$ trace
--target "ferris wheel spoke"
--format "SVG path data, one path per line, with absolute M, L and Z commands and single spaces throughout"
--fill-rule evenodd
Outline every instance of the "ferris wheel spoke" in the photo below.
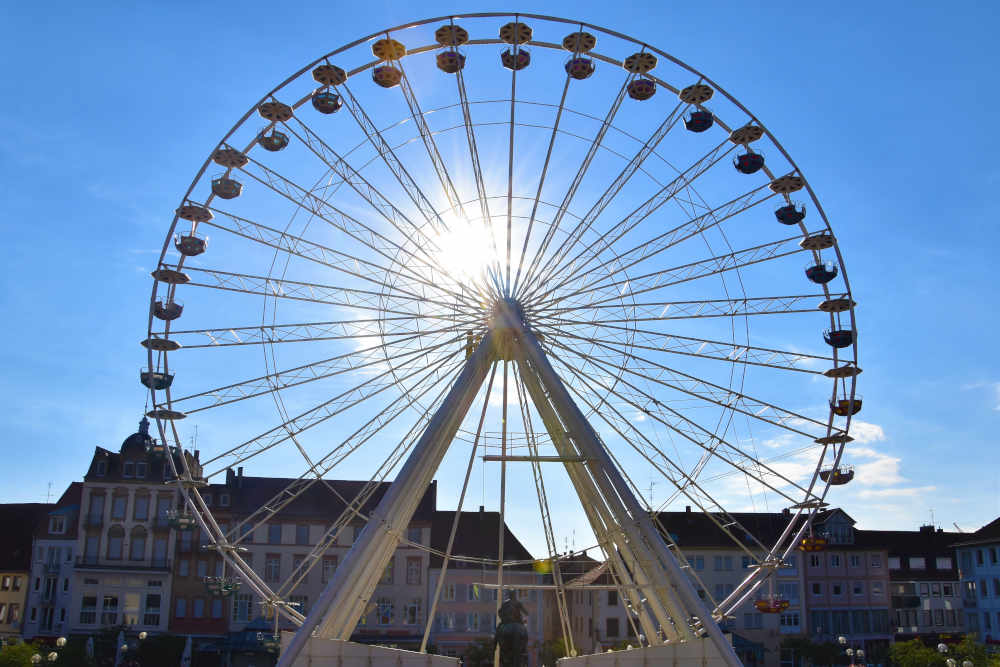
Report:
M 828 299 L 827 294 L 816 294 L 728 299 L 631 303 L 627 305 L 615 304 L 592 304 L 587 307 L 597 314 L 613 310 L 627 310 L 636 316 L 606 319 L 571 320 L 564 317 L 575 313 L 576 309 L 565 307 L 558 308 L 540 307 L 529 310 L 535 315 L 548 321 L 564 324 L 576 324 L 599 325 L 631 322 L 726 317 L 741 317 L 757 315 L 792 314 L 817 311 L 820 300 Z M 830 299 L 848 298 L 847 293 L 830 294 Z
M 456 73 L 456 81 L 463 117 L 463 122 L 466 134 L 466 138 L 472 163 L 472 169 L 478 195 L 483 227 L 489 234 L 494 257 L 499 257 L 495 230 L 489 206 L 489 200 L 485 185 L 470 107 L 463 72 L 460 68 Z
M 415 318 L 452 320 L 454 316 L 449 314 L 453 304 L 435 301 L 416 293 L 391 294 L 393 301 L 437 306 L 444 310 L 439 314 L 431 314 L 387 309 L 379 305 L 384 295 L 369 290 L 331 285 L 280 279 L 270 277 L 228 272 L 204 268 L 185 267 L 186 271 L 205 275 L 205 282 L 192 281 L 186 284 L 191 286 L 316 303 L 383 312 L 396 315 L 410 315 Z
M 602 328 L 630 334 L 630 341 L 626 343 L 610 338 L 599 338 L 604 343 L 625 350 L 633 348 L 716 360 L 732 364 L 747 364 L 821 375 L 822 371 L 809 368 L 803 365 L 817 361 L 834 362 L 833 358 L 788 351 L 679 335 L 631 327 L 607 325 L 598 325 Z M 596 337 L 575 335 L 550 324 L 544 326 L 551 330 L 553 335 L 587 342 Z
M 245 533 L 241 528 L 248 525 L 255 528 L 265 523 L 317 482 L 400 416 L 410 410 L 415 403 L 442 384 L 439 378 L 424 386 L 433 375 L 429 372 L 418 384 L 418 390 L 395 399 L 352 433 L 322 458 L 313 464 L 298 478 L 293 480 L 256 511 L 232 529 L 231 533 L 234 538 Z M 421 411 L 416 421 L 400 442 L 400 446 L 393 448 L 362 491 L 349 503 L 339 494 L 334 494 L 347 505 L 341 517 L 349 521 L 353 515 L 358 515 L 367 497 L 403 458 L 412 446 L 415 437 L 419 436 L 430 417 L 428 411 Z M 445 383 L 434 400 L 435 405 L 440 401 L 449 388 Z M 344 526 L 336 521 L 325 537 L 329 538 L 331 533 Z
M 373 384 L 367 392 L 361 391 L 356 387 L 328 400 L 241 444 L 227 450 L 202 464 L 204 468 L 225 458 L 236 459 L 228 467 L 247 460 L 264 452 L 283 442 L 304 432 L 351 408 L 369 398 L 397 386 L 403 381 L 418 375 L 422 369 L 417 369 L 400 378 L 396 377 Z M 445 373 L 450 373 L 461 364 L 454 361 L 462 350 L 457 350 L 451 354 L 431 363 L 423 369 L 425 373 L 423 379 L 430 378 L 450 361 L 454 365 Z M 402 392 L 394 402 L 401 402 L 407 396 L 407 392 Z M 440 377 L 435 381 L 442 381 Z
M 552 221 L 548 227 L 539 248 L 533 257 L 528 269 L 529 277 L 540 259 L 548 249 L 549 244 L 556 233 L 582 181 L 599 149 L 604 138 L 624 100 L 628 85 L 636 75 L 630 72 L 617 94 L 598 131 L 591 141 L 588 150 L 566 192 L 561 203 L 558 207 Z M 528 231 L 525 237 L 525 241 L 517 273 L 519 277 L 530 234 L 531 227 L 530 221 Z M 570 78 L 567 74 L 566 84 L 560 104 L 560 109 L 564 104 Z M 537 196 L 535 206 L 532 213 L 531 222 L 534 220 L 538 202 Z M 540 197 L 542 181 L 539 183 L 538 197 Z M 557 119 L 554 129 L 559 125 Z M 544 180 L 544 166 L 542 177 Z
M 588 257 L 581 265 L 574 265 L 580 255 L 563 268 L 566 272 L 566 277 L 537 298 L 540 300 L 562 288 L 584 271 L 600 275 L 582 288 L 612 279 L 619 274 L 726 221 L 777 195 L 765 185 L 754 189 L 735 198 L 711 210 L 696 216 L 666 232 L 637 244 L 631 248 L 619 253 L 595 266 L 591 266 L 594 256 Z
M 829 425 L 726 387 L 703 380 L 630 352 L 622 352 L 600 341 L 590 341 L 593 345 L 609 351 L 619 358 L 625 358 L 628 362 L 614 368 L 646 380 L 727 409 L 735 411 L 794 433 L 815 440 L 818 436 L 799 429 L 799 425 L 810 425 L 821 429 L 825 434 Z M 586 360 L 603 363 L 597 356 L 587 354 L 558 342 L 552 342 L 556 345 Z
M 392 269 L 350 253 L 340 251 L 216 208 L 208 206 L 217 217 L 199 224 L 218 229 L 304 259 L 375 284 L 382 288 L 386 286 L 385 275 L 397 272 L 408 280 L 460 298 L 464 296 L 428 279 L 408 267 L 402 266 L 398 269 Z M 392 262 L 393 258 L 386 253 L 375 250 L 379 254 Z M 365 243 L 361 238 L 354 237 L 359 243 Z
M 429 199 L 417 184 L 396 154 L 348 86 L 344 84 L 334 87 L 341 95 L 345 105 L 372 147 L 428 223 L 439 233 L 448 230 L 448 226 Z
M 378 337 L 394 337 L 405 336 L 423 331 L 418 327 L 383 332 L 380 324 L 389 323 L 393 326 L 414 324 L 414 317 L 410 314 L 403 316 L 342 320 L 336 321 L 312 322 L 185 330 L 169 330 L 169 338 L 180 344 L 184 349 L 215 347 L 261 345 L 291 342 L 307 342 L 337 340 L 351 340 Z M 168 337 L 168 331 L 157 331 L 152 334 L 152 339 L 164 339 Z M 442 332 L 441 328 L 430 333 Z
M 601 278 L 580 289 L 553 299 L 550 303 L 557 303 L 571 296 L 576 296 L 597 290 L 614 290 L 632 297 L 707 277 L 745 268 L 756 264 L 807 251 L 798 245 L 801 235 L 788 238 L 677 266 L 637 276 L 606 282 L 606 278 Z M 621 296 L 603 297 L 589 305 L 594 306 L 616 300 L 621 300 Z
M 741 530 L 762 549 L 767 549 L 757 538 L 739 524 L 710 493 L 659 447 L 611 402 L 605 400 L 607 391 L 614 391 L 602 383 L 560 360 L 561 364 L 587 388 L 591 395 L 600 398 L 597 402 L 591 401 L 577 389 L 573 391 L 587 406 L 634 450 L 649 463 L 683 495 L 702 511 L 727 535 L 744 550 L 749 550 L 730 530 L 734 525 Z M 665 470 L 650 456 L 649 452 L 635 442 L 636 438 L 640 440 L 650 449 L 654 451 L 667 466 L 673 470 L 676 476 Z M 696 445 L 733 466 L 746 475 L 746 471 L 699 442 L 692 440 Z M 634 408 L 635 402 L 617 392 L 613 392 L 624 404 Z M 641 492 L 630 479 L 636 496 L 641 498 Z M 610 409 L 611 414 L 601 408 L 605 406 Z M 626 468 L 615 459 L 619 468 Z M 635 434 L 631 438 L 629 432 Z
M 786 491 L 768 482 L 764 475 L 756 473 L 752 468 L 766 469 L 768 473 L 790 487 L 809 495 L 808 490 L 719 436 L 660 401 L 626 379 L 620 379 L 617 383 L 632 390 L 637 395 L 633 398 L 626 396 L 615 386 L 610 386 L 600 382 L 594 375 L 585 375 L 574 366 L 553 353 L 554 358 L 582 383 L 589 386 L 595 383 L 600 384 L 600 405 L 589 406 L 603 419 L 604 415 L 599 408 L 605 405 L 620 414 L 608 399 L 613 396 L 645 414 L 722 462 L 793 503 L 800 502 Z M 656 448 L 668 463 L 683 474 L 683 469 L 644 436 L 650 446 Z M 734 460 L 722 454 L 718 449 L 723 446 L 742 460 Z M 590 357 L 590 361 L 598 368 L 608 369 L 608 364 Z M 622 420 L 632 428 L 632 421 L 622 415 Z M 569 348 L 563 348 L 570 352 L 582 356 Z M 650 409 L 651 405 L 658 409 Z
M 431 279 L 436 271 L 445 277 L 452 278 L 439 261 L 419 257 L 412 251 L 386 237 L 362 222 L 338 209 L 327 201 L 255 160 L 248 158 L 248 162 L 240 169 L 244 173 L 307 212 L 362 243 L 373 251 L 385 256 L 395 251 L 402 253 L 415 265 L 425 267 L 431 274 Z M 406 266 L 409 262 L 398 262 Z
M 612 226 L 599 238 L 589 244 L 576 255 L 570 264 L 574 263 L 581 257 L 591 252 L 597 243 L 602 243 L 607 247 L 613 246 L 649 216 L 665 204 L 673 199 L 678 193 L 691 186 L 698 178 L 726 156 L 736 147 L 727 139 L 718 145 L 677 176 L 624 218 Z M 525 299 L 530 301 L 539 289 L 545 289 L 539 275 L 533 290 L 525 294 Z M 560 271 L 567 262 L 563 261 L 546 272 L 546 277 Z
M 225 386 L 170 400 L 171 409 L 182 409 L 187 415 L 313 382 L 323 380 L 354 371 L 361 371 L 386 364 L 387 349 L 422 338 L 424 334 L 418 334 L 389 343 L 384 343 L 351 351 L 344 354 Z M 403 365 L 464 340 L 465 330 L 454 336 L 459 327 L 449 327 L 438 335 L 429 337 L 427 343 L 405 352 L 393 351 L 392 364 L 389 369 L 375 376 L 370 377 L 353 390 L 396 373 Z M 442 342 L 438 342 L 442 337 L 447 338 Z
M 548 270 L 557 268 L 571 248 L 582 240 L 584 234 L 589 231 L 598 218 L 639 169 L 643 163 L 681 118 L 689 105 L 681 101 L 671 112 L 615 178 L 598 199 L 570 232 L 553 254 L 539 267 L 538 265 L 542 258 L 541 253 L 536 255 L 529 270 L 530 279 L 524 284 L 527 291 L 534 284 L 544 285 L 553 275 L 553 271 Z

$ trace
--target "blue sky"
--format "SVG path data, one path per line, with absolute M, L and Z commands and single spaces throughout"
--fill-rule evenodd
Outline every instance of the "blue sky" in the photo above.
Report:
M 859 309 L 865 458 L 869 480 L 837 490 L 831 498 L 868 528 L 915 528 L 934 512 L 937 524 L 972 530 L 1000 515 L 1000 468 L 995 464 L 1000 402 L 1000 363 L 996 361 L 995 194 L 1000 188 L 995 51 L 990 47 L 999 10 L 987 3 L 847 3 L 831 8 L 809 3 L 650 3 L 621 12 L 615 3 L 556 2 L 519 9 L 588 21 L 646 40 L 706 72 L 763 120 L 806 173 L 838 235 Z M 152 4 L 37 7 L 24 3 L 8 8 L 8 37 L 3 44 L 5 102 L 0 157 L 8 257 L 0 275 L 0 307 L 5 316 L 0 353 L 0 394 L 6 407 L 0 434 L 6 464 L 0 472 L 0 501 L 42 501 L 50 481 L 55 495 L 83 473 L 95 445 L 115 447 L 134 429 L 146 398 L 135 377 L 145 358 L 142 348 L 150 283 L 148 275 L 179 199 L 217 139 L 271 86 L 333 47 L 384 27 L 430 16 L 496 9 L 485 4 L 369 2 L 344 8 L 330 3 Z

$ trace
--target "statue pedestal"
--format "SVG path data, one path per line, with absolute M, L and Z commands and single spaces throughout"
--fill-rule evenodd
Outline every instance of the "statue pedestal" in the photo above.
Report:
M 557 662 L 557 667 L 728 667 L 729 663 L 720 653 L 713 642 L 701 638 L 701 640 L 631 649 L 572 657 L 561 658 Z
M 456 658 L 364 644 L 341 640 L 311 637 L 293 664 L 296 667 L 368 667 L 372 666 L 415 667 L 458 667 L 460 661 Z M 281 644 L 282 651 L 289 644 L 295 633 L 282 631 Z

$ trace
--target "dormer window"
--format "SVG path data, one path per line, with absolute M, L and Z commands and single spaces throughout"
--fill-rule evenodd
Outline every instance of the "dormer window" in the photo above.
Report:
M 107 468 L 107 463 L 103 460 L 96 462 L 95 471 L 96 476 L 105 476 Z
M 204 502 L 207 507 L 211 507 L 212 503 L 212 494 L 210 493 L 203 493 L 202 496 Z
M 51 516 L 49 520 L 49 533 L 56 534 L 64 534 L 66 529 L 66 522 L 64 516 Z
M 147 472 L 147 462 L 136 462 L 135 469 L 135 474 L 136 478 L 141 479 L 145 479 Z
M 230 503 L 230 497 L 228 493 L 221 493 L 219 497 L 219 505 L 222 507 L 228 507 Z
M 134 463 L 130 461 L 123 464 L 123 472 L 122 474 L 124 478 L 132 478 L 134 475 Z

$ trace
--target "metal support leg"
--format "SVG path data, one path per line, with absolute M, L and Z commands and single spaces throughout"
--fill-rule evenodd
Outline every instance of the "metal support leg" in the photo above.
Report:
M 733 667 L 743 667 L 732 647 L 714 621 L 710 611 L 698 596 L 689 578 L 681 568 L 653 524 L 648 512 L 644 511 L 583 414 L 578 408 L 533 335 L 525 326 L 514 306 L 502 310 L 503 323 L 517 334 L 519 351 L 532 366 L 556 411 L 583 455 L 591 459 L 589 466 L 599 484 L 604 474 L 629 515 L 617 518 L 632 540 L 644 545 L 654 553 L 669 581 L 689 612 L 698 616 L 704 629 L 721 655 Z
M 483 382 L 492 363 L 493 335 L 487 334 L 465 364 L 454 385 L 434 415 L 394 481 L 372 514 L 367 524 L 335 573 L 291 642 L 281 654 L 278 667 L 291 667 L 314 632 L 323 638 L 349 639 L 380 577 L 396 548 L 401 532 L 405 530 Z

